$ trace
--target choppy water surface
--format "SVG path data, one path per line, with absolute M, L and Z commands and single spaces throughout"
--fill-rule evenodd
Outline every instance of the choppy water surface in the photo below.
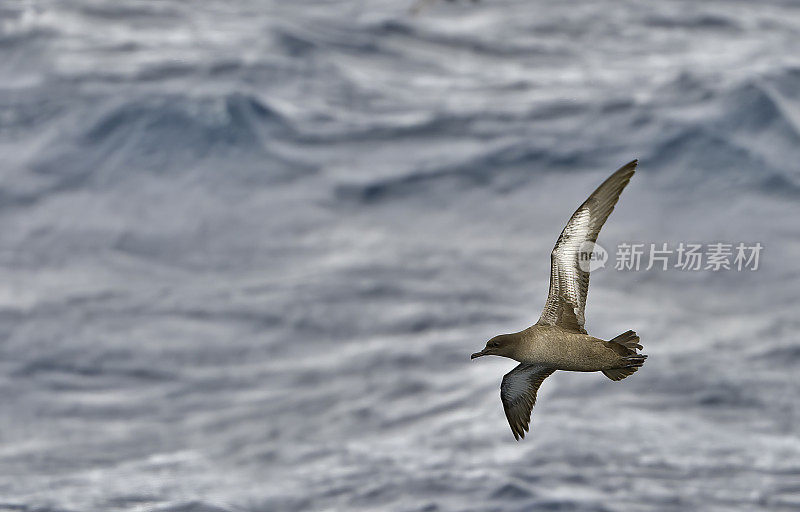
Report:
M 411 17 L 404 1 L 261 1 L 5 0 L 0 12 L 0 511 L 293 511 L 297 510 L 506 511 L 795 510 L 800 504 L 798 259 L 800 254 L 800 10 L 793 2 L 585 1 L 488 0 L 475 5 L 442 3 Z M 598 374 L 557 373 L 542 385 L 529 439 L 515 443 L 502 414 L 498 383 L 513 361 L 468 359 L 493 334 L 521 329 L 537 319 L 548 287 L 550 249 L 570 213 L 608 173 L 636 156 L 642 164 L 599 240 L 612 249 L 620 242 L 761 242 L 765 248 L 757 272 L 596 272 L 586 313 L 589 332 L 607 339 L 629 328 L 639 332 L 650 358 L 641 372 L 617 384 Z

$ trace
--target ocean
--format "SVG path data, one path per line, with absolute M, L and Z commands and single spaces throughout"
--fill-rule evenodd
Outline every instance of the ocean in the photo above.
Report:
M 491 0 L 435 3 L 412 15 L 413 1 L 145 0 L 3 0 L 0 11 L 0 512 L 533 511 L 788 511 L 800 508 L 800 294 L 800 7 L 796 2 L 586 1 Z M 538 320 L 547 292 L 550 250 L 571 213 L 605 177 L 635 157 L 640 166 L 598 239 L 610 259 L 593 273 L 586 312 L 588 333 L 607 339 L 631 328 L 639 334 L 649 358 L 641 370 L 619 383 L 595 373 L 558 372 L 543 382 L 527 439 L 515 442 L 499 401 L 500 379 L 517 363 L 502 358 L 469 359 L 493 335 L 522 329 Z M 682 244 L 763 249 L 745 268 L 681 268 L 675 259 Z M 617 269 L 621 248 L 642 244 L 642 267 Z M 666 269 L 648 259 L 663 244 L 672 252 Z

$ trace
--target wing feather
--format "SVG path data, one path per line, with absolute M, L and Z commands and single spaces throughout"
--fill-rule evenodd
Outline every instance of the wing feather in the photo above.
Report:
M 543 380 L 553 373 L 556 369 L 543 365 L 522 363 L 503 377 L 501 388 L 501 399 L 508 422 L 516 439 L 524 438 L 529 426 L 532 409 L 535 404 L 538 390 Z
M 569 330 L 585 333 L 585 307 L 589 282 L 589 273 L 579 267 L 579 248 L 586 242 L 596 242 L 599 232 L 614 208 L 622 191 L 629 182 L 635 171 L 639 160 L 634 160 L 619 169 L 601 184 L 575 212 L 570 219 L 559 237 L 551 253 L 551 275 L 548 298 L 537 325 L 556 325 Z

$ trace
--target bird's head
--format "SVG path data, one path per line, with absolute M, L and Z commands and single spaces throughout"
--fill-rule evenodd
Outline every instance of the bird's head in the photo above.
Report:
M 501 334 L 490 339 L 486 344 L 485 348 L 479 352 L 471 354 L 471 360 L 486 355 L 494 355 L 508 357 L 513 357 L 516 346 L 516 339 L 513 335 L 507 334 Z

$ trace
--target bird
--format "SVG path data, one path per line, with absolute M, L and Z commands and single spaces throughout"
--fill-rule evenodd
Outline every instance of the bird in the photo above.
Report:
M 633 374 L 643 365 L 648 356 L 637 352 L 643 348 L 635 331 L 629 330 L 607 341 L 589 335 L 583 325 L 590 270 L 586 263 L 591 257 L 599 232 L 616 205 L 620 195 L 634 174 L 639 161 L 635 159 L 620 168 L 604 181 L 574 213 L 561 233 L 551 253 L 551 270 L 548 296 L 540 318 L 535 324 L 519 332 L 495 336 L 487 342 L 484 349 L 471 355 L 471 359 L 489 355 L 501 356 L 516 360 L 521 363 L 503 377 L 500 394 L 505 414 L 515 439 L 519 442 L 529 430 L 530 419 L 539 388 L 544 380 L 556 371 L 601 372 L 612 381 L 619 381 Z

